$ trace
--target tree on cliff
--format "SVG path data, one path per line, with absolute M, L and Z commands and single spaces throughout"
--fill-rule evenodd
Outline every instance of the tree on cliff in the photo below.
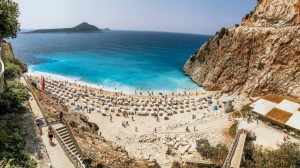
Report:
M 20 29 L 20 25 L 18 21 L 19 11 L 18 4 L 14 2 L 11 0 L 1 0 L 0 3 L 0 40 L 2 41 L 3 38 L 15 38 L 17 35 L 17 33 Z

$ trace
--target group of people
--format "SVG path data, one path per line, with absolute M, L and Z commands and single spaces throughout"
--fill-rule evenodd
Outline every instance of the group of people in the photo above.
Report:
M 68 106 L 73 110 L 91 113 L 95 111 L 104 115 L 107 115 L 107 113 L 121 113 L 117 115 L 124 115 L 126 116 L 134 114 L 135 115 L 145 116 L 158 114 L 161 115 L 166 115 L 170 116 L 175 114 L 201 110 L 206 109 L 209 111 L 217 111 L 218 109 L 223 107 L 223 102 L 218 100 L 223 93 L 217 93 L 212 96 L 208 96 L 205 98 L 198 98 L 197 96 L 200 92 L 193 93 L 189 93 L 185 92 L 183 94 L 177 93 L 173 93 L 172 95 L 162 94 L 159 96 L 155 96 L 150 92 L 149 92 L 151 96 L 140 96 L 126 95 L 118 93 L 113 93 L 105 92 L 101 89 L 94 89 L 86 87 L 73 85 L 67 82 L 62 82 L 49 79 L 46 82 L 46 90 L 63 103 Z
M 54 131 L 52 127 L 50 125 L 48 128 L 48 133 L 49 143 L 52 145 L 54 145 L 53 141 L 54 135 Z M 43 124 L 44 126 L 44 121 L 41 119 L 37 119 L 36 122 L 37 127 L 41 136 L 42 135 L 44 134 L 42 128 Z M 63 117 L 64 115 L 62 111 L 59 113 L 59 121 L 62 122 L 63 122 Z

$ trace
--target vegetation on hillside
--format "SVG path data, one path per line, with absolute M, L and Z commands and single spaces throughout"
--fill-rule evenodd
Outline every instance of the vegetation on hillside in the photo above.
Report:
M 14 55 L 10 44 L 6 43 L 3 43 L 2 46 L 2 59 L 5 64 L 5 78 L 7 78 L 11 79 L 21 75 L 23 73 L 28 71 L 26 64 L 22 63 L 20 60 L 16 59 Z
M 36 162 L 32 160 L 29 156 L 27 151 L 26 150 L 26 143 L 25 136 L 26 136 L 24 132 L 22 132 L 22 121 L 20 115 L 15 113 L 10 113 L 12 114 L 1 115 L 0 120 L 0 147 L 1 145 L 0 152 L 0 167 L 6 167 L 8 168 L 13 167 L 28 168 L 32 168 L 36 167 Z
M 228 150 L 225 144 L 222 144 L 220 143 L 215 146 L 212 146 L 207 139 L 200 139 L 196 141 L 196 145 L 197 145 L 196 149 L 201 155 L 203 157 L 206 159 L 209 159 L 214 163 L 221 166 L 225 160 L 228 153 Z
M 4 43 L 2 45 L 2 56 L 5 67 L 5 78 L 4 91 L 0 95 L 0 146 L 0 167 L 14 167 L 31 168 L 36 167 L 36 162 L 31 159 L 26 149 L 26 142 L 25 138 L 28 134 L 23 131 L 22 125 L 23 121 L 22 116 L 27 110 L 24 104 L 29 99 L 29 95 L 28 90 L 25 86 L 20 83 L 18 79 L 22 72 L 22 68 L 26 66 L 14 57 L 11 49 L 10 44 Z
M 4 91 L 0 95 L 0 167 L 11 168 L 9 167 L 31 168 L 36 167 L 36 162 L 31 159 L 26 149 L 26 133 L 24 132 L 23 125 L 22 115 L 26 110 L 24 104 L 29 98 L 29 94 L 27 88 L 20 83 L 18 79 L 22 72 L 26 71 L 27 67 L 14 57 L 10 44 L 3 43 L 2 40 L 4 38 L 15 38 L 19 30 L 20 26 L 17 19 L 19 14 L 18 4 L 10 0 L 0 0 L 0 42 L 2 46 L 2 51 L 1 55 L 5 66 L 5 75 Z
M 279 146 L 278 145 L 279 148 L 275 150 L 260 148 L 262 147 L 251 148 L 245 151 L 245 160 L 242 166 L 245 167 L 249 167 L 264 168 L 268 167 L 289 168 L 293 168 L 300 167 L 300 143 L 286 142 Z
M 235 120 L 231 126 L 229 128 L 228 133 L 231 138 L 235 138 L 237 132 L 238 126 L 238 122 Z

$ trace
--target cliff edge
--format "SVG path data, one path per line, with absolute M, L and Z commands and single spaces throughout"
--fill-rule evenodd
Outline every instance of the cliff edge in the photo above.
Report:
M 300 0 L 259 0 L 255 9 L 244 17 L 241 24 L 228 29 L 223 28 L 200 48 L 186 63 L 184 67 L 185 72 L 192 80 L 201 85 L 208 90 L 221 90 L 225 92 L 231 92 L 248 95 L 261 95 L 269 93 L 284 94 L 296 97 L 300 97 L 300 6 Z

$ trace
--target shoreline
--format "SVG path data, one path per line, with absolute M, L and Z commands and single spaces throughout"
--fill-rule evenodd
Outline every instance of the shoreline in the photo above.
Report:
M 83 81 L 81 81 L 79 77 L 69 77 L 52 73 L 36 71 L 32 71 L 29 67 L 28 72 L 24 73 L 24 75 L 36 77 L 40 77 L 43 76 L 44 78 L 48 78 L 60 81 L 66 81 L 70 83 L 88 87 L 91 88 L 97 89 L 101 89 L 106 92 L 119 93 L 123 93 L 130 96 L 131 95 L 147 95 L 152 92 L 155 96 L 159 96 L 161 94 L 173 94 L 171 93 L 178 94 L 190 93 L 197 92 L 202 93 L 211 92 L 209 91 L 204 90 L 204 88 L 200 86 L 196 83 L 198 87 L 198 89 L 186 90 L 177 90 L 173 91 L 169 90 L 144 90 L 136 89 L 136 88 L 124 85 L 112 86 L 98 85 L 100 84 L 91 83 Z
M 158 96 L 138 95 L 133 96 L 129 95 L 121 95 L 114 92 L 101 91 L 95 88 L 89 88 L 65 81 L 56 81 L 52 79 L 47 81 L 45 88 L 46 94 L 53 97 L 60 104 L 66 106 L 71 113 L 77 113 L 85 117 L 88 121 L 96 124 L 99 128 L 97 134 L 112 142 L 117 146 L 121 146 L 128 152 L 128 156 L 134 159 L 151 161 L 156 160 L 161 167 L 171 167 L 173 161 L 178 159 L 186 162 L 204 160 L 196 150 L 196 140 L 200 138 L 204 138 L 208 139 L 210 143 L 215 145 L 221 142 L 231 143 L 224 133 L 224 128 L 228 128 L 233 123 L 229 118 L 229 114 L 225 113 L 225 104 L 230 100 L 234 100 L 234 105 L 238 106 L 246 100 L 226 95 L 219 92 L 214 92 L 206 91 L 202 93 L 195 94 L 167 95 Z M 48 112 L 56 116 L 60 110 L 49 103 Z M 173 155 L 164 155 L 168 149 L 172 151 Z M 39 82 L 40 76 L 38 78 L 32 77 L 32 81 Z

